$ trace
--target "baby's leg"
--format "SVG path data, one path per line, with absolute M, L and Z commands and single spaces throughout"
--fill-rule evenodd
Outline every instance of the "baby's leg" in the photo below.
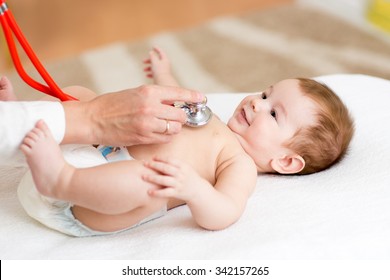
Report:
M 153 203 L 149 203 L 125 213 L 119 214 L 113 214 L 115 215 L 101 213 L 85 208 L 76 205 L 72 207 L 72 212 L 76 219 L 81 222 L 88 227 L 94 230 L 105 232 L 112 232 L 128 228 L 136 224 L 166 207 L 167 203 L 166 200 L 160 199 L 155 199 Z
M 71 96 L 76 98 L 81 101 L 88 101 L 96 97 L 98 95 L 95 93 L 87 88 L 79 86 L 70 86 L 68 87 L 62 88 L 62 91 L 67 94 Z M 60 101 L 59 99 L 49 95 L 46 95 L 46 96 L 42 98 L 42 100 L 49 101 Z
M 89 89 L 84 87 L 78 86 L 70 86 L 62 89 L 64 92 L 76 98 L 81 101 L 88 101 L 96 97 L 97 95 L 96 93 Z
M 61 182 L 65 179 L 69 180 L 75 170 L 65 162 L 58 144 L 56 142 L 52 136 L 50 131 L 44 122 L 41 119 L 32 130 L 26 135 L 20 148 L 26 157 L 27 162 L 31 170 L 34 181 L 39 192 L 45 196 L 54 197 L 60 196 L 61 191 L 57 186 L 67 182 Z
M 154 79 L 155 84 L 165 86 L 180 86 L 172 74 L 170 67 L 170 63 L 167 56 L 163 50 L 155 46 L 152 51 L 149 52 L 149 58 L 144 61 L 145 64 L 150 65 L 143 70 L 146 72 L 147 77 Z
M 92 99 L 96 97 L 98 95 L 92 91 L 86 88 L 79 86 L 71 86 L 61 89 L 66 93 L 82 101 L 87 101 Z M 17 101 L 16 95 L 14 93 L 13 87 L 11 83 L 7 77 L 4 76 L 0 78 L 0 101 Z M 58 99 L 48 95 L 43 98 L 43 100 L 58 101 Z
M 11 83 L 7 77 L 1 77 L 0 82 L 0 101 L 16 101 L 17 99 L 14 93 L 12 84 Z
M 144 167 L 142 163 L 137 160 L 116 162 L 88 168 L 75 168 L 65 162 L 58 144 L 54 140 L 48 128 L 43 121 L 39 121 L 36 126 L 24 139 L 21 149 L 25 155 L 38 191 L 43 195 L 61 200 L 68 201 L 75 205 L 101 213 L 112 215 L 122 214 L 155 202 L 147 193 L 148 189 L 156 187 L 142 180 L 142 174 L 147 174 L 153 172 Z

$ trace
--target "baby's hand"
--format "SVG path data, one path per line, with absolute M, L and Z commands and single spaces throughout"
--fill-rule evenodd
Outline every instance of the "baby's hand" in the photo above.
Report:
M 191 199 L 195 199 L 199 189 L 199 185 L 207 183 L 203 178 L 201 178 L 193 168 L 187 164 L 175 159 L 169 159 L 166 157 L 155 157 L 153 160 L 144 164 L 147 168 L 151 169 L 157 173 L 153 175 L 146 175 L 142 176 L 143 180 L 156 185 L 160 188 L 156 189 L 152 189 L 148 191 L 149 195 L 156 197 L 167 198 L 175 198 L 183 200 L 188 203 Z
M 148 78 L 154 78 L 155 80 L 159 78 L 159 76 L 166 75 L 171 75 L 170 64 L 170 63 L 166 54 L 160 48 L 156 47 L 154 47 L 149 53 L 149 58 L 145 59 L 144 62 L 147 66 L 144 70 L 145 73 Z

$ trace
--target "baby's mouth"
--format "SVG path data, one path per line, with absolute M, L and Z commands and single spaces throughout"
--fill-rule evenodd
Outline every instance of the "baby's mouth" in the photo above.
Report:
M 244 111 L 244 107 L 241 111 L 241 115 L 243 119 L 247 124 L 249 127 L 250 125 L 247 119 L 245 109 Z

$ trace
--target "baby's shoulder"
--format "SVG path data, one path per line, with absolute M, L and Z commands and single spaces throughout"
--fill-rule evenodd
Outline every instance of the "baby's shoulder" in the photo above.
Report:
M 233 153 L 242 152 L 244 151 L 235 134 L 231 131 L 229 127 L 216 116 L 215 117 L 215 122 L 214 126 L 216 135 L 220 136 L 224 149 Z
M 219 160 L 221 163 L 226 162 L 232 162 L 236 161 L 245 162 L 250 164 L 253 160 L 250 157 L 245 151 L 241 145 L 236 135 L 229 129 L 227 125 L 218 119 L 217 120 L 218 124 L 216 125 L 216 129 L 221 146 Z

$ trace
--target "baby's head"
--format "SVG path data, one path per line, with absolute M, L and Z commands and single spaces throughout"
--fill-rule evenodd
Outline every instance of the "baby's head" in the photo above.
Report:
M 283 80 L 268 88 L 261 94 L 246 96 L 236 109 L 228 124 L 230 128 L 237 136 L 241 144 L 248 154 L 254 159 L 259 172 L 290 174 L 307 174 L 317 172 L 325 169 L 337 162 L 345 155 L 354 131 L 353 121 L 346 107 L 337 95 L 325 85 L 311 79 L 298 78 L 294 79 Z

